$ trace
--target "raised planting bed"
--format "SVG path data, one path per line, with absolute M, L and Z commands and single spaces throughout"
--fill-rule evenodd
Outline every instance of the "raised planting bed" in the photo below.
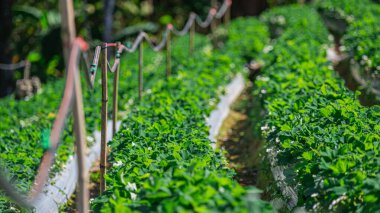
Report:
M 341 51 L 349 57 L 350 61 L 348 69 L 352 74 L 352 76 L 365 92 L 377 95 L 380 87 L 378 80 L 380 77 L 380 68 L 379 63 L 380 59 L 379 52 L 380 25 L 378 21 L 380 17 L 380 6 L 368 0 L 361 1 L 355 0 L 345 0 L 341 1 L 333 0 L 327 0 L 325 1 L 317 1 L 315 4 L 324 20 L 326 25 L 334 35 L 336 40 L 338 54 Z M 341 23 L 333 25 L 332 22 Z M 338 36 L 336 32 L 340 32 Z
M 191 64 L 191 70 L 181 69 L 177 76 L 170 78 L 168 82 L 161 81 L 153 87 L 151 93 L 147 95 L 141 105 L 132 110 L 124 120 L 120 131 L 110 143 L 110 151 L 109 159 L 112 165 L 107 176 L 107 191 L 92 202 L 92 210 L 97 211 L 138 211 L 145 212 L 149 211 L 166 212 L 188 211 L 203 212 L 209 211 L 260 212 L 273 211 L 268 204 L 255 198 L 256 190 L 250 189 L 245 189 L 232 179 L 233 171 L 227 168 L 227 163 L 219 149 L 214 150 L 210 145 L 209 130 L 205 119 L 217 105 L 219 96 L 223 93 L 225 87 L 240 70 L 232 57 L 215 52 L 205 53 L 189 59 L 187 63 Z M 243 61 L 237 58 L 238 63 Z
M 316 21 L 320 23 L 316 25 L 311 24 L 306 28 L 301 28 L 302 24 L 287 25 L 287 30 L 277 39 L 273 46 L 273 50 L 266 55 L 266 65 L 256 81 L 256 90 L 254 94 L 262 99 L 267 115 L 262 126 L 262 131 L 267 141 L 267 151 L 274 154 L 273 166 L 282 167 L 283 176 L 278 179 L 286 186 L 280 186 L 279 192 L 284 195 L 290 209 L 301 207 L 311 211 L 334 212 L 354 211 L 369 212 L 379 211 L 378 197 L 379 191 L 377 186 L 379 165 L 377 159 L 380 154 L 378 150 L 380 135 L 380 107 L 367 108 L 360 105 L 355 94 L 344 87 L 343 82 L 335 73 L 326 58 L 326 50 L 329 45 L 328 34 L 316 12 L 313 12 L 299 20 L 304 24 Z M 286 193 L 287 186 L 291 188 L 297 195 L 296 199 Z M 282 10 L 287 11 L 287 7 Z
M 380 84 L 380 24 L 379 20 L 380 18 L 380 14 L 378 15 L 372 14 L 374 15 L 369 15 L 363 19 L 359 19 L 352 23 L 343 39 L 343 43 L 345 51 L 350 55 L 351 60 L 353 76 L 355 76 L 359 83 L 366 87 L 375 94 L 379 96 Z
M 8 178 L 13 180 L 20 191 L 28 191 L 32 183 L 41 158 L 46 145 L 42 144 L 42 138 L 43 132 L 51 128 L 59 103 L 63 89 L 64 81 L 59 81 L 46 84 L 42 92 L 28 100 L 17 101 L 12 98 L 8 98 L 0 101 L 1 108 L 0 113 L 3 122 L 0 125 L 0 146 L 2 151 L 0 156 L 0 165 L 9 172 Z M 122 116 L 127 109 L 134 101 L 137 97 L 138 80 L 138 75 L 137 54 L 132 54 L 122 59 L 121 68 L 119 90 L 119 102 L 120 116 Z M 56 162 L 51 170 L 51 178 L 50 183 L 56 183 L 60 182 L 69 185 L 75 185 L 75 183 L 70 183 L 60 180 L 65 178 L 64 173 L 74 172 L 70 170 L 76 168 L 73 160 L 74 148 L 74 141 L 72 129 L 72 121 L 70 119 L 62 137 L 62 144 L 58 150 L 57 158 Z M 91 150 L 95 150 L 94 146 L 94 133 L 100 125 L 100 103 L 101 91 L 98 86 L 93 93 L 83 88 L 88 140 L 88 146 L 92 147 Z M 158 54 L 146 48 L 145 54 L 144 79 L 145 89 L 150 88 L 159 79 L 165 78 L 165 66 L 163 53 Z M 184 51 L 188 52 L 188 37 L 182 37 L 175 40 L 173 44 L 173 67 L 181 66 L 182 61 L 186 60 L 187 56 Z M 50 188 L 43 197 L 57 201 L 56 208 L 70 197 L 70 193 L 62 193 L 62 191 L 73 191 L 67 187 L 63 187 L 57 191 L 51 186 L 44 186 Z M 196 52 L 200 52 L 205 51 L 205 46 L 209 43 L 206 37 L 198 35 L 195 38 Z M 19 209 L 16 204 L 12 203 L 5 197 L 0 197 L 0 211 L 12 208 Z M 109 81 L 109 86 L 113 80 L 112 75 Z M 95 84 L 100 84 L 99 79 L 97 79 Z M 110 95 L 112 95 L 112 89 L 110 89 Z M 94 155 L 93 151 L 89 156 Z M 86 85 L 83 80 L 82 85 Z

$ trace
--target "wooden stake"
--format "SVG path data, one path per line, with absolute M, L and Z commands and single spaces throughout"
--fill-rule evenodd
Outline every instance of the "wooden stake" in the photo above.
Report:
M 231 11 L 232 1 L 230 0 L 228 0 L 229 7 L 228 7 L 226 12 L 224 16 L 224 23 L 226 28 L 227 28 L 230 22 L 231 16 Z
M 75 23 L 75 16 L 73 6 L 73 1 L 71 0 L 60 0 L 59 3 L 60 7 L 61 19 L 61 33 L 63 48 L 65 64 L 68 64 L 70 52 L 71 52 L 71 46 L 76 36 Z
M 194 44 L 195 28 L 195 24 L 194 22 L 191 26 L 189 36 L 189 55 L 191 56 L 193 53 L 194 48 Z
M 26 80 L 30 78 L 30 73 L 31 63 L 27 60 L 26 59 L 24 70 L 24 80 Z
M 211 31 L 212 33 L 215 32 L 215 31 L 217 27 L 217 20 L 214 18 L 211 23 Z M 212 10 L 218 11 L 217 10 L 218 5 L 217 0 L 212 0 L 211 3 Z
M 143 47 L 144 49 L 143 44 L 143 42 L 141 42 L 139 46 L 139 60 L 138 58 L 139 62 L 139 80 L 138 78 L 139 84 L 139 98 L 140 102 L 142 100 L 143 86 Z
M 169 31 L 167 36 L 166 51 L 166 77 L 168 78 L 171 74 L 172 67 L 171 66 L 171 32 Z
M 88 175 L 85 163 L 86 161 L 87 148 L 86 143 L 86 135 L 85 118 L 83 108 L 83 101 L 81 85 L 79 72 L 76 67 L 74 78 L 74 106 L 73 104 L 74 110 L 73 109 L 74 117 L 74 128 L 76 144 L 76 150 L 78 165 L 78 190 L 77 203 L 78 211 L 82 213 L 89 211 L 89 194 L 88 179 Z
M 107 110 L 108 104 L 108 97 L 107 76 L 108 67 L 107 69 L 108 62 L 107 59 L 107 46 L 106 42 L 103 46 L 102 54 L 103 58 L 102 69 L 102 102 L 101 123 L 101 146 L 100 167 L 100 192 L 101 194 L 105 191 L 106 185 L 104 177 L 106 173 L 107 157 L 107 122 L 108 118 L 107 114 L 108 108 Z
M 116 133 L 117 120 L 118 108 L 118 87 L 119 79 L 120 63 L 119 63 L 114 74 L 113 89 L 113 112 L 112 131 L 113 137 Z M 122 45 L 118 41 L 116 49 L 118 50 L 120 45 Z M 118 51 L 116 57 L 120 58 L 120 54 Z

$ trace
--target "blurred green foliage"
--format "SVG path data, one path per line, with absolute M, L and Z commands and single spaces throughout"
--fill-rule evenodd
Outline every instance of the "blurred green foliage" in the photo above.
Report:
M 44 81 L 63 76 L 63 61 L 61 55 L 62 51 L 60 35 L 61 33 L 60 28 L 61 20 L 58 6 L 60 1 L 56 0 L 39 1 L 35 0 L 16 0 L 13 5 L 12 11 L 13 15 L 13 27 L 10 46 L 12 57 L 14 62 L 27 58 L 33 62 L 32 71 L 32 75 L 37 75 Z M 129 1 L 116 1 L 113 17 L 113 25 L 112 27 L 113 39 L 124 41 L 142 30 L 152 33 L 158 33 L 160 29 L 165 25 L 172 22 L 180 27 L 187 19 L 190 12 L 194 11 L 201 14 L 207 14 L 209 4 L 209 0 L 202 0 L 194 2 L 189 0 L 179 0 L 157 1 L 147 0 L 133 0 Z M 74 0 L 75 18 L 77 33 L 92 43 L 101 41 L 104 28 L 104 1 L 96 0 L 88 0 L 84 1 Z M 17 76 L 22 77 L 19 73 Z
M 13 29 L 11 35 L 11 42 L 10 46 L 13 63 L 26 58 L 33 60 L 31 74 L 40 77 L 43 82 L 63 76 L 64 65 L 63 67 L 61 40 L 60 37 L 61 33 L 60 28 L 61 20 L 58 6 L 60 0 L 48 0 L 44 1 L 32 0 L 15 0 L 12 7 L 13 17 Z M 112 39 L 121 41 L 132 40 L 136 34 L 143 30 L 149 33 L 159 35 L 160 30 L 162 30 L 166 24 L 171 23 L 177 26 L 181 26 L 186 22 L 191 10 L 203 16 L 207 15 L 210 5 L 210 0 L 135 0 L 123 1 L 115 0 L 115 5 L 113 14 Z M 102 38 L 104 30 L 104 4 L 105 0 L 74 0 L 75 22 L 78 35 L 82 36 L 93 45 L 103 40 Z M 273 6 L 297 2 L 297 0 L 261 0 L 268 2 L 270 6 Z M 16 73 L 16 78 L 22 77 L 22 73 Z M 218 0 L 219 4 L 222 4 L 223 0 Z

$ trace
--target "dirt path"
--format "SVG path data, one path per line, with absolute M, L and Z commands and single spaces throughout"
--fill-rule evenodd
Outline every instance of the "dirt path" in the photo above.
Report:
M 229 166 L 237 172 L 236 179 L 242 186 L 257 186 L 259 181 L 261 158 L 260 154 L 261 146 L 261 137 L 255 134 L 253 120 L 251 114 L 251 110 L 253 110 L 252 102 L 253 98 L 251 94 L 251 87 L 248 87 L 233 105 L 229 115 L 224 122 L 218 137 L 218 146 L 226 150 L 227 151 L 226 156 L 229 162 Z

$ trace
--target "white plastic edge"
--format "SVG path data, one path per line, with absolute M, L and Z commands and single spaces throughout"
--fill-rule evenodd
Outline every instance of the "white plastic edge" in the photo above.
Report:
M 210 126 L 209 135 L 209 139 L 213 142 L 211 145 L 215 150 L 216 146 L 216 138 L 223 123 L 230 111 L 230 107 L 241 94 L 245 87 L 245 80 L 243 76 L 239 72 L 236 76 L 226 87 L 225 94 L 221 96 L 219 100 L 220 100 L 216 108 L 216 109 L 213 110 L 208 118 L 206 118 L 207 125 Z

